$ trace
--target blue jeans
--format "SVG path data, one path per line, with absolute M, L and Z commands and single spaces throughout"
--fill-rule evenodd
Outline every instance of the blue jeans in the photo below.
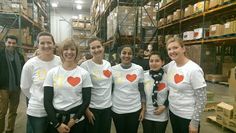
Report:
M 28 121 L 32 129 L 33 133 L 46 133 L 48 124 L 47 125 L 48 120 L 47 122 L 47 117 L 36 117 L 27 115 L 28 117 Z

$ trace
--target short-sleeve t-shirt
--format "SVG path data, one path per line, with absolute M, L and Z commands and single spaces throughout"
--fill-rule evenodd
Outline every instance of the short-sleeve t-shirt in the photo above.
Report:
M 144 77 L 143 68 L 140 66 L 133 63 L 131 67 L 127 69 L 123 69 L 120 64 L 117 65 L 112 67 L 112 74 L 114 86 L 112 97 L 112 104 L 113 102 L 112 110 L 116 113 L 120 114 L 131 113 L 139 110 L 140 108 L 141 110 L 141 98 L 138 86 L 139 83 L 143 83 Z
M 91 59 L 82 63 L 80 66 L 89 72 L 92 81 L 93 87 L 91 93 L 91 101 L 89 107 L 92 108 L 98 109 L 102 109 L 106 108 L 111 107 L 112 104 L 111 97 L 112 79 L 111 66 L 109 62 L 105 60 L 103 60 L 103 64 L 98 64 L 94 63 Z
M 204 78 L 204 74 L 202 70 L 197 64 L 190 60 L 183 66 L 179 67 L 178 67 L 175 62 L 176 61 L 173 61 L 166 65 L 165 68 L 167 72 L 167 85 L 169 89 L 169 98 L 168 96 L 169 102 L 169 107 L 171 111 L 172 112 L 176 115 L 182 117 L 182 118 L 191 119 L 193 114 L 196 101 L 194 94 L 194 89 L 198 89 L 201 88 L 206 87 L 206 83 Z
M 91 87 L 92 87 L 92 85 L 90 77 L 88 72 L 82 68 L 78 66 L 75 69 L 71 70 L 65 70 L 61 65 L 50 70 L 48 73 L 43 86 L 45 87 L 46 86 L 53 87 L 54 94 L 53 101 L 53 105 L 55 109 L 60 110 L 66 111 L 74 107 L 78 106 L 82 104 L 82 88 Z

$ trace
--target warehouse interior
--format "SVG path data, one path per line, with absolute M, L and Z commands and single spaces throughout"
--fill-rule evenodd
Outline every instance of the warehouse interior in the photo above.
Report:
M 197 64 L 203 69 L 205 79 L 207 82 L 207 102 L 201 120 L 201 128 L 200 132 L 205 133 L 213 132 L 216 133 L 231 133 L 236 132 L 236 0 L 0 0 L 0 38 L 2 42 L 8 34 L 16 35 L 19 41 L 18 46 L 24 54 L 26 60 L 32 57 L 36 49 L 35 44 L 37 34 L 42 31 L 49 31 L 54 37 L 57 46 L 65 39 L 71 37 L 76 41 L 81 53 L 81 57 L 89 53 L 87 41 L 90 37 L 95 36 L 102 39 L 105 50 L 105 59 L 111 62 L 119 62 L 119 58 L 117 53 L 117 49 L 124 44 L 133 46 L 136 54 L 139 49 L 148 50 L 148 45 L 152 46 L 153 50 L 157 50 L 166 56 L 166 64 L 171 60 L 167 57 L 166 46 L 166 42 L 169 38 L 174 37 L 182 38 L 186 49 L 186 56 Z M 26 130 L 26 105 L 25 96 L 21 93 L 21 99 L 19 104 L 14 133 L 24 133 Z M 165 132 L 172 133 L 170 121 Z M 115 128 L 113 123 L 111 133 L 115 133 Z M 142 123 L 137 133 L 142 133 Z

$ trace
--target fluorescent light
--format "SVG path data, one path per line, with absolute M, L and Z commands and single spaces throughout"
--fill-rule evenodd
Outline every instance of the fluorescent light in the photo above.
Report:
M 79 14 L 79 19 L 82 19 L 83 17 L 83 15 Z
M 72 19 L 78 19 L 78 16 L 72 16 Z
M 57 2 L 53 2 L 52 1 L 51 6 L 55 8 L 58 7 L 58 3 Z
M 81 10 L 82 8 L 82 6 L 81 5 L 77 5 L 76 8 L 77 10 Z
M 78 4 L 83 4 L 84 2 L 80 0 L 75 0 L 74 2 Z

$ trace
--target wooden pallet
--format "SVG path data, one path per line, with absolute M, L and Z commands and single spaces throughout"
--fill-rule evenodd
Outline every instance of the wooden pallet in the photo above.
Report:
M 232 131 L 234 133 L 236 133 L 236 131 L 234 131 L 231 129 L 222 125 L 218 122 L 216 120 L 216 116 L 208 116 L 206 119 L 207 122 L 215 124 L 223 128 L 223 130 L 226 129 Z

